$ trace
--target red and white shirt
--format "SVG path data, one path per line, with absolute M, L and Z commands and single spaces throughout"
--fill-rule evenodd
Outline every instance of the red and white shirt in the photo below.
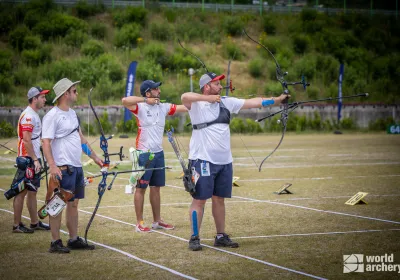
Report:
M 136 150 L 149 151 L 155 153 L 159 152 L 163 150 L 162 145 L 166 116 L 172 116 L 176 111 L 176 105 L 168 103 L 163 103 L 155 105 L 149 105 L 145 103 L 138 103 L 135 110 L 129 110 L 135 115 L 138 127 L 138 132 L 136 140 Z
M 38 114 L 29 106 L 21 113 L 18 123 L 18 156 L 29 156 L 26 149 L 23 139 L 23 131 L 27 131 L 32 133 L 31 137 L 32 141 L 33 149 L 34 147 L 34 152 L 37 158 L 41 158 L 40 147 L 40 135 L 42 127 L 40 118 Z

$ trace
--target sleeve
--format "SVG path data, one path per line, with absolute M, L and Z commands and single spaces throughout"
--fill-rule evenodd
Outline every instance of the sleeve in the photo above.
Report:
M 169 104 L 169 107 L 167 111 L 167 115 L 171 116 L 175 114 L 177 107 L 177 105 L 175 104 Z
M 24 116 L 22 116 L 20 121 L 21 131 L 25 131 L 32 132 L 34 127 L 34 121 L 33 116 L 29 115 L 27 112 Z
M 56 119 L 48 114 L 44 116 L 42 126 L 42 139 L 54 139 L 55 137 L 55 131 Z
M 136 109 L 134 110 L 128 110 L 131 112 L 136 116 L 138 114 L 139 108 L 139 104 L 141 103 L 137 103 L 136 105 Z
M 244 99 L 240 99 L 232 97 L 228 97 L 230 98 L 224 98 L 223 100 L 224 104 L 230 112 L 236 114 L 240 111 L 243 106 L 245 101 Z

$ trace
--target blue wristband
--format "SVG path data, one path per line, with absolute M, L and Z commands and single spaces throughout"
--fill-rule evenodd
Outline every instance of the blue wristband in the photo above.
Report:
M 269 106 L 274 104 L 275 103 L 274 100 L 273 100 L 267 99 L 269 100 L 263 100 L 261 104 L 262 104 L 263 107 Z
M 83 144 L 81 144 L 82 148 L 82 150 L 85 154 L 89 156 L 91 155 L 91 151 L 87 143 Z

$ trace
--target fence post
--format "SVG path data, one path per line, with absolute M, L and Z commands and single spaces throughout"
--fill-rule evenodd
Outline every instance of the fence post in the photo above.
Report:
M 260 0 L 260 16 L 262 16 L 263 10 L 263 0 Z

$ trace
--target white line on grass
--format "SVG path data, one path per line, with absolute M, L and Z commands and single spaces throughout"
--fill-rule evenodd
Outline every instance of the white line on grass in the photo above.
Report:
M 334 177 L 329 176 L 327 177 L 314 177 L 306 178 L 308 177 L 300 178 L 296 177 L 292 178 L 270 178 L 250 179 L 241 179 L 237 181 L 244 182 L 248 182 L 267 181 L 284 181 L 303 180 L 331 180 L 336 178 Z M 400 174 L 393 174 L 391 175 L 382 175 L 364 176 L 360 176 L 362 175 L 356 176 L 345 176 L 339 178 L 341 179 L 345 178 L 348 179 L 363 178 L 378 177 L 382 178 L 393 177 L 400 177 Z
M 308 210 L 319 212 L 332 214 L 339 215 L 354 217 L 364 219 L 372 220 L 390 223 L 396 224 L 400 224 L 400 222 L 383 219 L 364 216 L 346 213 L 327 210 L 323 210 L 315 208 L 308 207 L 279 202 L 274 201 L 262 200 L 255 199 L 237 196 L 231 196 L 234 198 L 238 198 L 251 201 L 262 202 L 279 205 L 293 207 Z
M 214 247 L 209 245 L 203 244 L 202 245 L 202 246 L 215 250 L 242 258 L 260 263 L 277 268 L 298 274 L 316 279 L 326 280 L 326 278 L 324 278 L 310 274 L 299 271 L 278 265 L 268 262 L 254 258 L 250 257 L 230 251 Z M 170 234 L 155 230 L 151 230 L 153 232 L 167 236 L 186 242 L 188 242 L 188 240 L 181 237 Z M 125 222 L 117 219 L 102 215 L 98 214 L 95 215 L 97 216 L 117 222 L 135 227 L 136 225 L 131 223 Z M 92 213 L 88 211 L 82 210 L 78 210 L 81 212 L 91 215 Z
M 127 252 L 121 250 L 114 247 L 93 241 L 88 239 L 90 242 L 97 245 L 124 255 L 130 258 L 137 260 L 137 261 L 145 263 L 167 271 L 171 273 L 187 279 L 194 279 L 192 280 L 198 279 L 179 272 L 170 268 L 142 259 Z M 4 209 L 0 208 L 0 211 L 3 211 L 9 213 L 14 214 L 14 212 Z M 60 230 L 63 234 L 68 234 L 65 230 Z M 24 218 L 28 220 L 30 220 L 31 219 L 25 216 L 21 216 Z
M 273 204 L 286 206 L 298 208 L 308 210 L 320 212 L 333 214 L 347 216 L 365 219 L 379 221 L 385 222 L 389 223 L 400 224 L 400 222 L 371 217 L 352 214 L 346 213 L 327 210 L 323 210 L 315 208 L 306 207 L 304 206 L 294 205 L 277 201 L 267 200 L 262 200 L 256 199 L 237 196 L 232 196 L 232 198 L 237 198 L 249 201 L 257 202 L 261 202 Z M 172 187 L 184 189 L 183 187 L 173 186 L 171 186 Z M 165 185 L 169 187 L 171 185 Z
M 390 231 L 400 231 L 400 227 L 399 229 L 395 229 L 377 230 L 361 230 L 337 232 L 328 232 L 312 233 L 292 234 L 273 235 L 261 236 L 251 236 L 239 237 L 235 236 L 235 239 L 246 239 L 265 238 L 285 237 L 310 236 L 317 235 L 329 235 L 340 234 L 359 233 L 379 232 Z M 213 239 L 203 239 L 201 240 L 211 241 L 215 239 Z
M 269 200 L 268 201 L 294 201 L 307 200 L 332 199 L 349 198 L 353 196 L 325 196 L 323 197 L 310 197 L 285 199 Z M 237 203 L 263 203 L 263 201 L 258 201 L 236 200 L 227 200 L 224 202 L 228 204 Z M 117 208 L 134 207 L 134 204 L 129 204 L 125 205 L 111 205 L 99 206 L 99 210 L 101 208 Z M 190 202 L 177 202 L 175 203 L 162 203 L 161 206 L 170 206 L 189 205 L 192 203 Z M 400 196 L 400 194 L 376 195 L 370 194 L 367 196 L 372 197 L 396 197 Z M 92 206 L 86 206 L 84 207 L 79 207 L 81 208 L 88 209 L 92 209 L 96 207 Z M 151 204 L 144 204 L 144 206 L 151 206 Z M 206 204 L 211 204 L 211 201 L 207 201 Z

